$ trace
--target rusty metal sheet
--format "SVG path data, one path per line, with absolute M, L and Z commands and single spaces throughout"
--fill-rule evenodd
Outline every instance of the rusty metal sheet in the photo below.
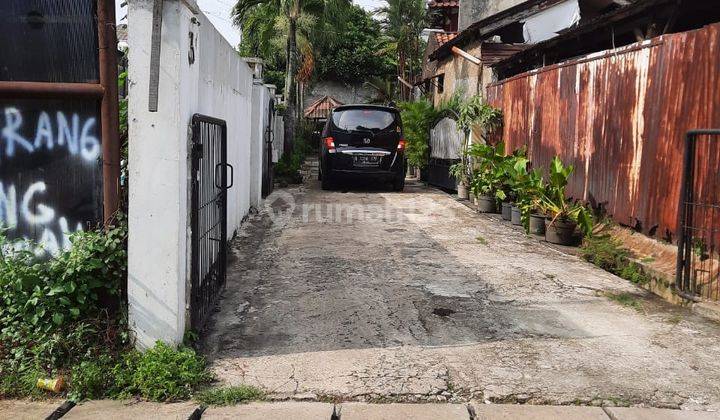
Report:
M 616 221 L 661 239 L 675 241 L 682 166 L 682 155 L 685 132 L 699 128 L 720 128 L 720 48 L 720 23 L 693 31 L 669 35 L 522 74 L 488 86 L 488 101 L 504 110 L 503 136 L 509 150 L 526 145 L 534 167 L 546 167 L 555 154 L 575 166 L 575 173 L 569 186 L 569 193 L 575 198 L 586 200 L 606 210 Z M 698 174 L 699 194 L 709 197 L 718 197 L 718 159 L 714 164 L 702 163 Z M 708 146 L 707 154 L 718 153 L 718 145 Z

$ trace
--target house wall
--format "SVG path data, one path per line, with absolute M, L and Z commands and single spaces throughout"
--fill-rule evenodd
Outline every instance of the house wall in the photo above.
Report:
M 501 11 L 521 3 L 527 0 L 463 0 L 460 2 L 459 23 L 459 30 L 462 31 L 475 22 L 493 15 Z
M 488 101 L 504 110 L 503 135 L 508 151 L 527 145 L 529 157 L 535 167 L 547 167 L 553 156 L 557 155 L 576 168 L 569 185 L 569 195 L 601 206 L 619 223 L 632 226 L 652 236 L 674 241 L 678 227 L 678 212 L 685 134 L 690 129 L 720 127 L 720 38 L 720 24 L 715 24 L 699 30 L 665 36 L 522 74 L 488 87 Z M 716 180 L 720 169 L 720 148 L 716 141 L 703 143 L 697 170 L 697 200 L 717 203 L 720 198 L 720 183 Z M 712 211 L 695 217 L 695 225 L 712 226 Z
M 464 58 L 454 54 L 450 54 L 438 63 L 435 74 L 444 74 L 444 88 L 441 94 L 436 86 L 434 89 L 433 102 L 436 107 L 452 98 L 456 93 L 460 93 L 463 99 L 479 94 L 483 94 L 481 76 L 483 71 L 482 67 L 475 64 Z M 481 41 L 474 41 L 465 45 L 462 49 L 467 52 L 477 57 L 480 57 L 481 51 Z
M 253 78 L 250 69 L 191 0 L 165 2 L 163 12 L 159 88 L 159 104 L 157 112 L 148 112 L 152 11 L 153 0 L 136 0 L 129 3 L 129 90 L 129 186 L 128 294 L 130 324 L 140 347 L 152 346 L 157 339 L 172 343 L 181 343 L 187 326 L 189 305 L 190 253 L 190 125 L 192 116 L 197 113 L 225 120 L 227 124 L 227 160 L 234 168 L 234 185 L 228 192 L 228 234 L 232 235 L 248 212 L 251 204 L 257 204 L 251 195 L 251 180 L 261 179 L 251 151 L 256 144 L 262 144 L 263 138 L 251 133 Z M 195 42 L 191 45 L 190 32 Z

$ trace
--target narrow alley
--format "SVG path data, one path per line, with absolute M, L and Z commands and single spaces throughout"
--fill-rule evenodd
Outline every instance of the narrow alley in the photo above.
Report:
M 544 404 L 640 404 L 659 407 L 717 407 L 720 402 L 720 362 L 716 357 L 720 327 L 681 308 L 671 306 L 619 278 L 494 220 L 497 215 L 479 215 L 444 192 L 410 183 L 403 194 L 357 188 L 326 192 L 311 184 L 277 192 L 268 198 L 265 210 L 251 217 L 232 247 L 227 286 L 204 342 L 204 349 L 218 378 L 227 385 L 250 384 L 267 390 L 272 397 L 305 400 L 411 401 L 480 401 Z M 614 293 L 636 294 L 641 307 L 627 308 L 605 297 Z

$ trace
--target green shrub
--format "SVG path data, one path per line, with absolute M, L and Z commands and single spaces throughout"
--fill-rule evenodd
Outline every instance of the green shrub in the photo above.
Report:
M 95 359 L 82 361 L 72 369 L 70 385 L 70 397 L 75 400 L 106 398 L 123 399 L 138 397 L 152 401 L 174 401 L 188 399 L 197 388 L 208 383 L 213 378 L 206 368 L 205 360 L 191 349 L 182 347 L 177 349 L 159 341 L 154 347 L 144 352 L 132 350 L 116 356 L 104 355 Z
M 649 282 L 651 278 L 638 264 L 632 261 L 632 255 L 630 251 L 622 246 L 621 241 L 608 234 L 603 234 L 586 237 L 580 250 L 581 255 L 584 259 L 605 270 L 636 284 L 644 284 Z
M 159 341 L 154 347 L 139 355 L 131 353 L 124 359 L 122 369 L 126 369 L 132 372 L 119 383 L 120 394 L 131 394 L 153 401 L 175 401 L 189 398 L 194 390 L 199 386 L 208 383 L 212 378 L 211 374 L 207 371 L 204 359 L 196 354 L 194 350 L 187 348 L 181 348 L 177 350 Z M 119 369 L 115 369 L 117 374 Z
M 406 150 L 405 155 L 409 165 L 413 167 L 422 168 L 427 165 L 431 125 L 440 114 L 427 99 L 422 99 L 414 102 L 403 102 L 399 104 L 403 126 L 404 135 L 406 142 Z
M 42 368 L 49 372 L 74 364 L 78 357 L 85 356 L 92 346 L 97 346 L 97 336 L 102 333 L 115 334 L 109 331 L 117 328 L 117 322 L 108 315 L 108 307 L 117 309 L 120 298 L 121 284 L 125 281 L 126 263 L 125 239 L 127 230 L 124 223 L 120 223 L 119 227 L 105 231 L 80 232 L 72 235 L 73 248 L 49 260 L 39 259 L 31 249 L 23 249 L 0 234 L 0 294 L 3 303 L 0 307 L 0 358 L 2 365 L 21 371 L 30 368 Z
M 196 395 L 195 399 L 202 404 L 216 406 L 224 406 L 235 405 L 251 401 L 255 401 L 264 399 L 265 395 L 263 391 L 257 388 L 250 386 L 243 385 L 223 388 L 212 388 L 204 391 Z

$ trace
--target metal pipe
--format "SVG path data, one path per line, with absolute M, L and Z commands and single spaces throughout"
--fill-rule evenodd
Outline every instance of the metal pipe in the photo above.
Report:
M 0 97 L 16 99 L 30 98 L 37 99 L 53 99 L 66 98 L 69 96 L 95 98 L 99 99 L 103 97 L 105 90 L 101 85 L 94 83 L 65 83 L 41 82 L 4 81 L 0 81 Z
M 100 84 L 104 91 L 101 104 L 101 120 L 103 172 L 103 221 L 107 225 L 119 208 L 120 184 L 120 155 L 119 132 L 117 46 L 114 2 L 107 0 L 97 0 L 99 63 Z

